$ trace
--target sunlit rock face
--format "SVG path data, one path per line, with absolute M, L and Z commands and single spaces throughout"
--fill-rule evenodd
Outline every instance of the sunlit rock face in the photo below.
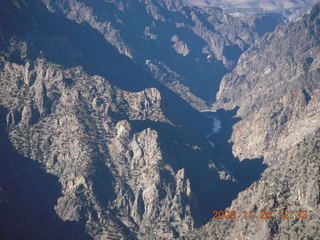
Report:
M 235 155 L 242 159 L 270 155 L 269 161 L 276 161 L 270 156 L 276 151 L 285 151 L 302 140 L 307 135 L 316 131 L 319 125 L 319 50 L 319 5 L 315 5 L 311 12 L 298 22 L 280 26 L 275 32 L 265 35 L 261 40 L 256 42 L 246 53 L 242 55 L 237 66 L 234 71 L 223 78 L 217 97 L 217 101 L 214 105 L 215 108 L 222 108 L 231 109 L 240 105 L 238 116 L 244 119 L 236 124 L 231 138 L 234 143 L 233 150 Z
M 311 222 L 306 229 L 306 222 L 282 223 L 210 222 L 212 209 L 224 209 L 230 205 L 238 211 L 256 209 L 261 210 L 274 209 L 278 206 L 311 211 L 317 214 L 319 209 L 319 83 L 319 5 L 299 22 L 282 25 L 273 33 L 262 36 L 265 30 L 258 32 L 256 26 L 234 17 L 217 8 L 204 8 L 185 6 L 180 0 L 101 0 L 93 1 L 71 0 L 8 0 L 2 1 L 0 12 L 0 235 L 7 239 L 93 239 L 97 240 L 136 239 L 244 239 L 248 237 L 256 239 L 284 239 L 289 233 L 295 238 L 316 239 L 319 223 L 315 215 L 310 216 Z M 216 116 L 209 120 L 199 110 L 204 110 Z M 224 118 L 212 111 L 222 108 L 225 114 Z
M 229 179 L 222 179 L 223 172 L 215 166 L 215 151 L 201 134 L 211 127 L 210 122 L 191 106 L 209 109 L 203 90 L 210 96 L 215 94 L 202 86 L 218 85 L 220 78 L 235 61 L 231 61 L 215 43 L 223 48 L 230 45 L 245 50 L 252 40 L 250 29 L 245 26 L 241 32 L 235 25 L 243 23 L 226 15 L 219 10 L 217 17 L 224 21 L 217 23 L 217 30 L 213 32 L 214 19 L 204 12 L 185 7 L 178 1 L 101 1 L 93 2 L 73 1 L 39 1 L 19 0 L 4 2 L 0 10 L 0 57 L 1 153 L 0 196 L 1 222 L 8 226 L 14 224 L 17 228 L 8 227 L 4 234 L 10 239 L 39 239 L 43 236 L 52 235 L 51 239 L 170 239 L 186 236 L 196 227 L 208 221 L 210 207 L 219 203 L 220 196 L 211 191 L 223 192 L 226 185 L 233 187 L 233 197 L 237 194 L 239 184 Z M 218 38 L 210 41 L 212 33 Z M 237 34 L 243 35 L 242 40 L 238 40 Z M 22 214 L 18 206 L 22 206 L 24 210 Z M 211 20 L 208 26 L 203 23 Z
M 238 65 L 233 72 L 223 78 L 214 108 L 232 109 L 237 106 L 239 107 L 237 114 L 241 120 L 234 126 L 231 139 L 233 143 L 233 153 L 241 159 L 263 156 L 269 167 L 263 174 L 261 179 L 239 194 L 238 198 L 232 203 L 229 209 L 236 211 L 240 220 L 213 221 L 196 231 L 191 239 L 203 238 L 224 239 L 282 239 L 295 238 L 316 239 L 319 233 L 319 211 L 320 203 L 319 199 L 320 139 L 320 111 L 319 30 L 320 5 L 316 4 L 310 12 L 297 22 L 281 26 L 274 32 L 266 35 L 241 56 Z M 255 218 L 251 219 L 243 218 L 243 211 L 248 211 L 252 211 Z M 271 211 L 271 217 L 261 220 L 260 214 L 265 211 Z M 288 221 L 281 217 L 281 213 L 284 209 L 288 211 Z M 303 211 L 304 217 L 295 216 L 296 212 Z

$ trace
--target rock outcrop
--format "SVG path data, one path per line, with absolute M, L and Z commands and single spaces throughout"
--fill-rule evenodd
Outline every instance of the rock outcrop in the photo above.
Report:
M 229 109 L 239 105 L 238 116 L 242 118 L 234 127 L 232 135 L 233 151 L 240 159 L 263 156 L 269 167 L 263 174 L 261 179 L 255 183 L 251 187 L 240 193 L 227 210 L 236 212 L 236 218 L 231 220 L 226 219 L 214 220 L 194 232 L 190 239 L 278 239 L 317 239 L 319 235 L 319 155 L 320 124 L 319 105 L 319 27 L 320 5 L 316 4 L 313 9 L 298 22 L 280 26 L 276 31 L 265 36 L 240 57 L 239 63 L 235 70 L 223 79 L 215 107 Z
M 236 124 L 231 138 L 234 143 L 233 153 L 241 159 L 265 156 L 266 161 L 271 162 L 275 161 L 271 153 L 285 151 L 301 141 L 307 135 L 317 130 L 320 124 L 319 105 L 319 76 L 319 5 L 315 5 L 311 12 L 298 22 L 279 26 L 275 32 L 267 34 L 240 57 L 239 62 L 234 71 L 223 78 L 214 108 L 232 109 L 237 106 L 241 106 L 237 114 L 242 120 Z
M 299 22 L 282 25 L 253 44 L 241 57 L 235 70 L 223 78 L 213 109 L 223 108 L 229 110 L 239 107 L 238 116 L 242 118 L 234 127 L 232 137 L 234 154 L 241 159 L 263 157 L 270 167 L 258 182 L 239 194 L 243 190 L 256 180 L 264 169 L 263 160 L 239 162 L 228 150 L 229 131 L 221 134 L 219 149 L 215 149 L 205 135 L 211 131 L 210 121 L 195 109 L 208 110 L 208 104 L 218 88 L 221 78 L 237 64 L 239 57 L 258 36 L 248 25 L 216 8 L 203 9 L 185 6 L 178 0 L 111 0 L 107 1 L 53 0 L 9 0 L 1 2 L 0 15 L 0 165 L 0 239 L 194 239 L 242 239 L 246 237 L 284 239 L 286 235 L 303 238 L 316 238 L 318 233 L 319 181 L 319 4 Z M 208 222 L 212 209 L 225 209 L 235 197 L 230 209 L 254 211 L 277 209 L 308 210 L 309 219 L 291 222 L 268 221 Z M 238 172 L 229 171 L 224 162 L 232 163 Z
M 201 126 L 188 127 L 193 123 L 192 116 L 202 116 L 158 83 L 135 62 L 122 55 L 98 33 L 87 25 L 74 22 L 48 11 L 42 3 L 36 1 L 20 0 L 14 2 L 6 1 L 0 11 L 0 17 L 6 20 L 1 27 L 0 88 L 1 121 L 2 131 L 8 135 L 8 139 L 2 138 L 1 149 L 6 155 L 10 145 L 12 154 L 2 160 L 4 175 L 0 182 L 1 194 L 1 209 L 9 208 L 0 218 L 6 228 L 1 228 L 1 234 L 7 238 L 27 234 L 30 238 L 55 239 L 169 239 L 187 236 L 195 227 L 207 221 L 210 205 L 219 202 L 220 197 L 212 193 L 212 188 L 221 193 L 228 184 L 236 191 L 239 183 L 220 177 L 221 173 L 215 165 L 215 153 L 203 136 L 194 130 L 204 128 L 205 121 L 197 119 Z M 55 194 L 34 200 L 32 194 L 17 194 L 19 189 L 30 189 L 40 196 L 46 195 L 45 185 L 51 183 Z M 38 174 L 36 180 L 44 183 L 35 189 L 23 183 L 34 183 L 32 171 Z M 39 211 L 47 222 L 40 222 L 32 201 L 39 204 Z M 28 169 L 25 176 L 15 176 L 20 164 Z M 15 208 L 21 200 L 27 212 L 21 215 Z M 19 224 L 16 233 L 11 224 Z M 202 183 L 208 179 L 212 180 L 202 187 Z M 189 119 L 184 119 L 182 114 L 189 114 Z M 167 4 L 168 8 L 178 6 Z
M 208 109 L 207 102 L 211 100 L 218 89 L 219 83 L 223 75 L 234 67 L 240 54 L 253 42 L 256 36 L 251 27 L 241 21 L 226 14 L 220 9 L 216 8 L 205 11 L 196 7 L 185 7 L 180 0 L 169 0 L 153 1 L 139 0 L 129 1 L 125 0 L 109 1 L 98 0 L 94 3 L 75 0 L 70 1 L 60 0 L 43 0 L 49 10 L 55 13 L 60 14 L 78 23 L 86 23 L 103 35 L 106 41 L 115 46 L 120 53 L 127 56 L 138 64 L 142 68 L 151 73 L 156 80 L 171 90 L 177 93 L 194 107 L 198 109 Z
M 299 239 L 317 239 L 319 235 L 319 218 L 320 214 L 319 209 L 320 205 L 319 198 L 320 148 L 320 133 L 318 129 L 317 131 L 309 135 L 297 145 L 284 154 L 278 154 L 279 162 L 266 170 L 262 178 L 248 189 L 241 193 L 228 210 L 234 210 L 241 219 L 225 220 L 214 220 L 193 234 L 189 239 L 235 239 L 239 240 L 250 239 L 273 239 L 277 240 L 298 238 Z M 280 211 L 288 211 L 287 219 L 281 218 Z M 265 212 L 271 212 L 271 218 L 265 217 L 261 218 Z M 248 217 L 251 210 L 253 218 Z M 248 213 L 244 219 L 244 211 Z

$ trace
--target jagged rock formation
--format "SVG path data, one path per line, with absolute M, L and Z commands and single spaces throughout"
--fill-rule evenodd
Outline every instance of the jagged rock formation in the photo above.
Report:
M 101 33 L 108 42 L 117 48 L 120 53 L 127 56 L 152 74 L 154 78 L 173 91 L 177 93 L 194 107 L 200 109 L 207 109 L 206 101 L 210 101 L 218 88 L 221 77 L 234 67 L 240 54 L 244 51 L 255 38 L 255 34 L 248 25 L 224 13 L 219 9 L 212 9 L 208 11 L 204 11 L 196 7 L 192 8 L 184 6 L 180 0 L 162 0 L 154 1 L 138 0 L 132 1 L 126 0 L 85 2 L 76 0 L 69 1 L 59 0 L 42 0 L 50 11 L 60 14 L 78 23 L 86 23 Z
M 240 55 L 256 37 L 254 30 L 244 23 L 215 8 L 205 9 L 183 6 L 180 0 L 112 0 L 108 1 L 52 0 L 7 0 L 0 3 L 0 103 L 1 157 L 0 182 L 1 238 L 61 239 L 169 239 L 210 238 L 216 236 L 227 238 L 241 237 L 236 230 L 244 236 L 260 236 L 266 239 L 271 235 L 282 239 L 289 227 L 284 223 L 261 224 L 250 223 L 259 233 L 247 230 L 242 223 L 210 223 L 197 230 L 208 221 L 212 208 L 223 209 L 246 187 L 252 183 L 250 179 L 242 182 L 238 175 L 218 165 L 226 155 L 220 155 L 208 142 L 204 135 L 211 126 L 207 120 L 180 98 L 187 100 L 194 108 L 205 109 L 219 84 L 220 78 L 234 67 Z M 214 108 L 232 109 L 240 105 L 238 115 L 243 118 L 235 127 L 232 137 L 235 155 L 241 158 L 265 157 L 266 162 L 273 165 L 258 183 L 239 195 L 232 207 L 240 210 L 244 206 L 256 209 L 272 207 L 278 203 L 285 207 L 300 207 L 318 213 L 318 189 L 319 123 L 318 59 L 319 5 L 311 13 L 298 23 L 279 27 L 275 33 L 267 35 L 255 44 L 243 55 L 235 71 L 224 78 Z M 303 221 L 296 223 L 297 236 L 316 236 L 318 221 L 313 214 L 309 230 L 303 230 Z M 234 165 L 243 173 L 254 166 L 241 161 Z M 299 177 L 307 177 L 306 172 L 316 180 L 299 182 Z M 267 137 L 260 127 L 271 131 Z M 283 171 L 290 173 L 292 178 L 282 175 Z M 275 178 L 279 182 L 269 188 Z M 277 227 L 278 232 L 270 231 Z
M 218 100 L 214 107 L 223 107 L 230 110 L 239 105 L 238 116 L 243 117 L 234 127 L 232 138 L 234 142 L 233 152 L 240 158 L 263 156 L 270 166 L 263 174 L 262 178 L 246 190 L 240 193 L 237 199 L 233 202 L 228 210 L 235 210 L 240 219 L 230 220 L 215 220 L 194 232 L 190 239 L 280 239 L 317 239 L 319 235 L 319 209 L 320 205 L 319 186 L 320 154 L 319 141 L 320 137 L 319 94 L 319 27 L 320 5 L 318 4 L 298 22 L 280 26 L 274 33 L 268 34 L 254 45 L 244 54 L 240 58 L 237 68 L 223 79 L 220 90 L 217 96 Z M 288 210 L 290 218 L 296 218 L 299 211 L 307 211 L 308 216 L 304 219 L 280 219 L 279 211 Z M 271 211 L 273 217 L 261 219 L 261 211 Z M 254 218 L 244 218 L 243 211 L 252 211 Z
M 163 101 L 158 90 L 153 88 L 134 93 L 111 86 L 106 79 L 96 75 L 91 77 L 80 67 L 66 68 L 39 58 L 35 61 L 28 61 L 21 65 L 13 63 L 2 57 L 0 78 L 4 87 L 0 90 L 1 104 L 7 111 L 5 119 L 10 139 L 16 151 L 31 160 L 40 163 L 46 172 L 56 176 L 61 186 L 59 193 L 50 203 L 58 217 L 65 221 L 78 224 L 95 239 L 164 239 L 177 238 L 188 234 L 198 224 L 206 220 L 211 204 L 219 201 L 226 185 L 231 192 L 237 190 L 237 183 L 230 179 L 223 178 L 213 162 L 214 153 L 204 139 L 199 138 L 176 126 L 167 117 L 162 108 Z M 162 126 L 150 128 L 149 121 Z M 4 184 L 3 189 L 10 194 L 10 188 Z M 75 229 L 73 235 L 80 235 L 79 230 Z M 207 185 L 202 186 L 207 179 L 212 179 Z M 27 201 L 32 201 L 31 195 Z
M 57 178 L 45 172 L 41 165 L 35 161 L 27 158 L 17 152 L 8 138 L 5 121 L 6 112 L 1 106 L 0 111 L 1 126 L 0 124 L 0 141 L 1 145 L 0 152 L 0 162 L 1 166 L 0 171 L 0 209 L 1 213 L 0 222 L 0 235 L 1 239 L 73 239 L 77 239 L 86 240 L 91 238 L 85 231 L 81 224 L 60 219 L 54 209 L 56 203 L 56 199 L 61 196 L 60 185 Z
M 6 146 L 13 146 L 11 155 L 1 160 L 10 170 L 10 161 L 17 161 L 12 170 L 5 174 L 1 182 L 1 210 L 9 207 L 5 215 L 1 215 L 1 222 L 6 222 L 5 216 L 12 215 L 12 220 L 8 221 L 9 228 L 1 228 L 1 233 L 6 239 L 16 235 L 9 223 L 19 223 L 17 238 L 24 235 L 44 239 L 64 238 L 73 239 L 169 239 L 187 236 L 195 227 L 207 221 L 211 205 L 215 204 L 221 208 L 226 204 L 220 199 L 224 189 L 229 188 L 232 196 L 237 194 L 239 183 L 223 176 L 223 172 L 214 165 L 215 153 L 203 136 L 195 131 L 205 128 L 206 120 L 170 91 L 159 84 L 137 63 L 122 55 L 96 31 L 86 24 L 79 24 L 49 12 L 42 3 L 35 1 L 5 1 L 0 10 L 1 22 L 0 92 L 1 124 L 6 129 L 9 139 L 2 139 L 1 150 L 6 153 Z M 23 207 L 34 209 L 32 194 L 16 194 L 17 189 L 25 188 L 21 181 L 33 183 L 32 171 L 39 172 L 38 181 L 53 183 L 54 192 L 39 208 L 50 224 L 37 222 L 24 225 L 24 221 L 40 218 L 34 213 L 29 219 L 28 212 L 21 215 L 13 208 L 21 201 L 26 201 Z M 20 179 L 14 173 L 23 161 L 29 164 L 38 163 Z M 38 188 L 27 187 L 41 196 L 46 193 L 42 185 Z M 189 127 L 196 116 L 198 126 Z M 37 228 L 43 228 L 49 231 L 38 232 Z M 181 40 L 176 40 L 178 51 Z M 56 227 L 58 233 L 52 233 Z M 186 120 L 183 114 L 189 115 Z M 51 211 L 45 212 L 46 207 Z
M 319 178 L 320 168 L 320 132 L 319 130 L 309 135 L 297 145 L 284 154 L 280 154 L 278 163 L 267 169 L 262 178 L 248 189 L 240 193 L 237 199 L 232 204 L 229 210 L 235 210 L 242 219 L 228 220 L 214 220 L 193 234 L 189 239 L 235 239 L 239 240 L 246 239 L 273 239 L 277 240 L 290 239 L 318 239 L 320 230 L 319 227 L 320 222 L 319 218 L 320 214 Z M 286 210 L 290 212 L 289 217 L 294 218 L 298 216 L 298 211 L 307 211 L 308 216 L 304 219 L 280 219 L 279 211 Z M 268 219 L 260 219 L 261 211 L 272 211 L 272 218 Z M 243 219 L 243 211 L 252 211 L 254 218 Z
M 243 119 L 234 126 L 234 131 L 231 139 L 234 143 L 233 150 L 234 154 L 240 158 L 254 158 L 264 156 L 266 161 L 271 162 L 276 161 L 271 154 L 280 151 L 285 151 L 302 140 L 307 135 L 315 131 L 320 126 L 319 103 L 319 22 L 319 5 L 315 5 L 311 12 L 298 22 L 279 26 L 276 31 L 265 36 L 242 55 L 236 68 L 232 73 L 223 78 L 214 108 L 232 109 L 236 106 L 241 106 L 237 115 Z

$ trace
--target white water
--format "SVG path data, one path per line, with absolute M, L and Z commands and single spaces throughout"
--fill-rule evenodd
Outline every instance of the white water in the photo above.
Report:
M 214 134 L 218 133 L 220 131 L 221 127 L 221 122 L 216 118 L 214 118 L 213 126 L 213 130 Z
M 212 136 L 220 132 L 222 126 L 221 121 L 214 117 L 207 117 L 210 118 L 212 121 L 212 129 L 206 136 L 206 138 L 211 147 L 215 147 L 215 145 L 210 139 Z M 217 164 L 219 168 L 220 168 L 228 174 L 232 176 L 233 176 L 233 174 L 231 170 L 227 169 L 223 163 L 219 162 Z
M 213 117 L 209 117 L 212 121 L 213 119 L 212 126 L 212 131 L 208 134 L 206 136 L 207 139 L 209 144 L 213 147 L 215 147 L 215 145 L 210 139 L 213 135 L 219 132 L 221 128 L 221 123 L 217 118 Z

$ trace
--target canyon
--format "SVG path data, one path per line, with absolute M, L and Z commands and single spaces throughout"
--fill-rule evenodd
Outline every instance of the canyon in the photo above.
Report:
M 187 5 L 179 0 L 101 0 L 93 1 L 71 0 L 2 0 L 0 11 L 0 165 L 0 239 L 240 239 L 317 239 L 319 232 L 319 201 L 320 77 L 319 57 L 320 5 L 316 5 L 298 20 L 290 22 L 283 16 L 268 27 L 262 28 L 245 18 L 234 15 L 222 8 Z M 245 219 L 212 221 L 212 211 L 226 209 L 241 211 L 282 210 L 308 210 L 309 218 L 288 222 L 277 219 L 252 221 Z M 296 5 L 300 12 L 306 11 L 306 6 Z

